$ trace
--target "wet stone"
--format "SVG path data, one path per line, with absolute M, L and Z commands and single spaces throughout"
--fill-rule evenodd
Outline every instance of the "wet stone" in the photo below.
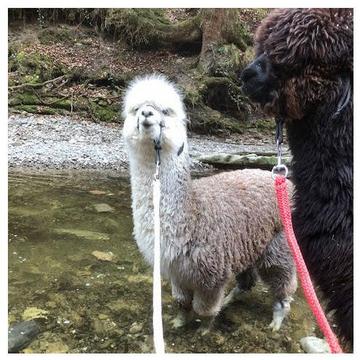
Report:
M 93 251 L 92 254 L 94 256 L 99 260 L 104 261 L 110 262 L 114 262 L 116 259 L 116 255 L 115 255 L 111 252 Z
M 301 339 L 300 342 L 301 346 L 306 353 L 329 353 L 330 351 L 329 345 L 327 343 L 324 339 L 318 338 L 313 336 L 309 336 Z
M 92 231 L 80 229 L 62 228 L 63 229 L 58 228 L 54 228 L 56 229 L 53 229 L 53 232 L 58 235 L 72 235 L 81 238 L 85 238 L 91 240 L 97 240 L 106 241 L 110 240 L 110 236 L 108 235 L 109 234 Z
M 95 210 L 99 213 L 114 212 L 115 209 L 109 205 L 105 203 L 97 203 L 99 204 L 94 204 L 94 206 Z
M 116 313 L 119 313 L 124 311 L 129 312 L 129 311 L 134 312 L 139 311 L 138 306 L 127 301 L 122 299 L 118 299 L 111 302 L 106 305 L 110 310 Z
M 47 319 L 47 315 L 49 312 L 45 310 L 35 307 L 29 307 L 23 312 L 22 316 L 23 320 L 29 320 L 42 318 Z
M 47 345 L 46 353 L 66 353 L 69 351 L 69 347 L 67 345 L 60 341 L 55 341 L 57 342 L 49 343 Z
M 47 301 L 45 305 L 49 308 L 53 309 L 57 307 L 57 306 L 56 302 L 52 301 Z
M 8 332 L 8 353 L 14 353 L 19 351 L 29 344 L 39 333 L 40 331 L 39 325 L 33 320 L 28 321 L 24 321 L 10 326 Z
M 143 327 L 143 324 L 135 322 L 130 326 L 129 331 L 129 333 L 132 334 L 136 334 L 142 331 Z
M 96 190 L 90 190 L 89 193 L 95 195 L 105 195 L 107 192 L 106 191 Z

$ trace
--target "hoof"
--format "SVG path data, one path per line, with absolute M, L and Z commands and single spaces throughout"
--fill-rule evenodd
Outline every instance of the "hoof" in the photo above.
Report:
M 224 309 L 226 308 L 237 301 L 240 300 L 244 292 L 244 291 L 240 289 L 236 286 L 230 292 L 225 298 L 223 302 L 222 309 Z
M 193 319 L 193 311 L 187 311 L 181 310 L 177 315 L 170 323 L 171 323 L 173 329 L 178 329 L 183 327 L 190 323 Z
M 201 336 L 205 336 L 209 334 L 211 330 L 212 329 L 208 326 L 200 326 L 196 331 L 197 334 Z
M 209 334 L 212 329 L 214 321 L 214 316 L 211 316 L 207 317 L 200 317 L 201 323 L 200 327 L 196 331 L 199 335 L 204 336 L 208 334 Z
M 173 329 L 178 329 L 184 327 L 186 324 L 186 322 L 184 318 L 179 316 L 177 316 L 177 317 L 172 320 L 171 319 L 171 324 Z
M 269 325 L 268 327 L 273 331 L 271 332 L 276 332 L 280 330 L 282 323 L 282 319 L 281 321 L 275 320 L 273 320 Z

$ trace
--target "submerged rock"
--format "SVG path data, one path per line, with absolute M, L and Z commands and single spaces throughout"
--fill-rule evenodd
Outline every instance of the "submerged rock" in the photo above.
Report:
M 106 193 L 106 191 L 98 190 L 90 190 L 89 193 L 95 195 L 105 195 Z
M 62 228 L 57 228 L 53 229 L 54 232 L 55 233 L 59 235 L 72 235 L 81 238 L 85 238 L 91 240 L 97 240 L 106 241 L 110 240 L 110 236 L 108 235 L 109 234 L 92 231 L 80 229 Z
M 130 326 L 129 331 L 129 333 L 132 334 L 136 334 L 141 332 L 143 328 L 143 324 L 135 322 Z
M 46 352 L 49 353 L 66 353 L 69 351 L 69 347 L 67 345 L 60 341 L 54 341 L 56 342 L 48 343 L 47 346 Z
M 307 336 L 309 337 L 305 337 L 300 340 L 300 343 L 303 349 L 306 353 L 330 353 L 330 349 L 328 343 L 323 339 L 312 336 Z
M 94 204 L 94 207 L 96 211 L 100 213 L 107 212 L 114 212 L 115 209 L 109 205 L 105 203 L 97 203 L 99 204 Z
M 111 302 L 106 304 L 106 308 L 107 307 L 113 312 L 117 314 L 121 314 L 123 312 L 129 313 L 127 312 L 139 313 L 140 309 L 140 305 L 137 303 L 129 302 L 129 301 L 125 299 L 119 298 L 119 299 L 112 301 Z
M 99 260 L 103 261 L 114 262 L 116 259 L 116 255 L 111 252 L 105 252 L 97 251 L 93 251 L 92 254 L 94 256 Z
M 23 312 L 22 316 L 23 320 L 30 320 L 40 318 L 48 319 L 47 318 L 48 311 L 35 307 L 29 307 Z
M 28 321 L 24 321 L 16 324 L 9 327 L 8 334 L 8 353 L 17 353 L 28 345 L 40 332 L 40 328 L 38 324 L 33 320 Z

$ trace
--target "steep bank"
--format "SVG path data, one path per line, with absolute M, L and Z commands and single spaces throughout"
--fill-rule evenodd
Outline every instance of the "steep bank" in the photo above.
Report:
M 124 89 L 130 79 L 140 74 L 155 72 L 163 73 L 178 84 L 183 91 L 191 122 L 190 130 L 199 134 L 211 134 L 224 135 L 257 132 L 259 136 L 268 135 L 272 130 L 273 122 L 250 103 L 240 90 L 237 75 L 253 56 L 252 35 L 256 26 L 266 13 L 266 9 L 233 9 L 233 11 L 217 10 L 216 15 L 197 9 L 80 9 L 72 11 L 68 9 L 41 10 L 29 9 L 21 13 L 23 21 L 16 20 L 16 14 L 10 13 L 9 32 L 9 108 L 11 113 L 25 113 L 56 115 L 77 115 L 95 122 L 121 122 L 118 109 Z M 216 20 L 223 23 L 221 33 L 215 35 L 212 23 Z

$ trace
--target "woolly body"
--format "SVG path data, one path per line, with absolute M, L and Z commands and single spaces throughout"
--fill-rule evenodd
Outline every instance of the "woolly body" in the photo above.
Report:
M 191 181 L 189 168 L 190 162 L 186 134 L 186 117 L 181 98 L 175 88 L 162 77 L 152 76 L 135 80 L 130 86 L 125 98 L 124 111 L 125 120 L 123 133 L 129 157 L 132 193 L 132 205 L 134 221 L 134 235 L 140 250 L 149 264 L 153 262 L 153 203 L 152 183 L 155 170 L 154 140 L 159 137 L 160 128 L 159 123 L 163 125 L 161 137 L 162 143 L 160 176 L 161 188 L 161 203 L 160 207 L 161 227 L 161 264 L 162 274 L 171 280 L 174 298 L 184 307 L 191 306 L 201 316 L 213 316 L 221 309 L 225 285 L 232 276 L 256 266 L 265 253 L 271 254 L 270 262 L 263 261 L 261 266 L 270 267 L 277 264 L 285 272 L 275 282 L 279 289 L 275 295 L 278 301 L 290 298 L 296 288 L 296 277 L 291 257 L 288 248 L 279 234 L 281 230 L 271 173 L 260 170 L 247 170 L 228 172 Z M 279 246 L 269 251 L 269 245 L 275 237 Z M 279 264 L 276 259 L 277 255 L 282 259 Z
M 285 120 L 290 148 L 293 156 L 292 170 L 295 188 L 293 217 L 294 231 L 313 279 L 323 292 L 328 302 L 327 311 L 335 310 L 335 317 L 341 335 L 351 344 L 353 340 L 353 110 L 352 101 L 353 61 L 353 22 L 351 9 L 280 9 L 272 12 L 261 24 L 256 33 L 256 59 L 244 71 L 242 75 L 245 90 L 255 101 L 259 102 L 272 114 Z M 266 73 L 255 69 L 266 68 Z M 263 66 L 257 67 L 260 61 Z

